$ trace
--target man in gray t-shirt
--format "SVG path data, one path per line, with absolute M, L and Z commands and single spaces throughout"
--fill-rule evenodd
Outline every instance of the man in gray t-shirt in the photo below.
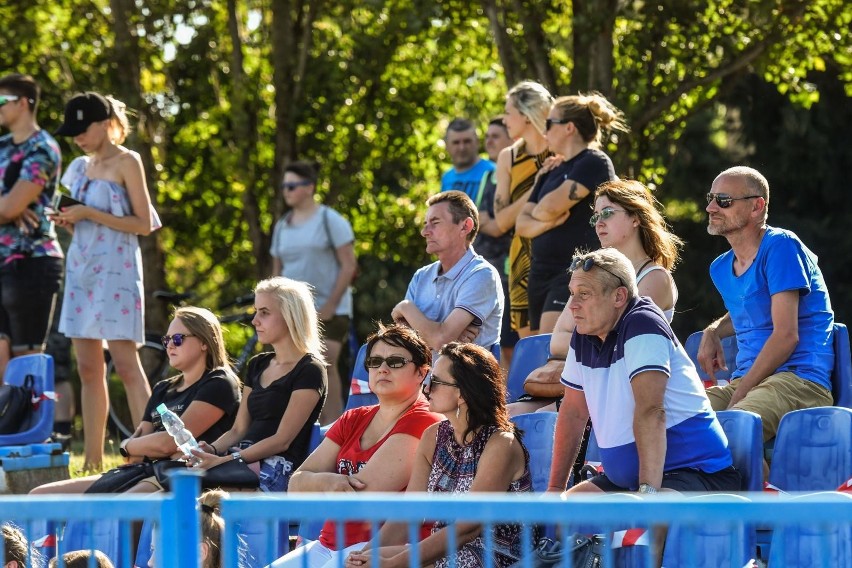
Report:
M 418 331 L 434 352 L 447 343 L 453 341 L 469 341 L 491 349 L 500 339 L 500 328 L 504 305 L 503 292 L 498 271 L 481 256 L 472 251 L 471 243 L 478 230 L 478 213 L 472 200 L 461 191 L 449 191 L 433 196 L 427 201 L 428 209 L 422 234 L 426 241 L 426 251 L 438 257 L 437 261 L 418 270 L 410 282 L 405 298 L 391 311 L 394 321 L 405 323 Z

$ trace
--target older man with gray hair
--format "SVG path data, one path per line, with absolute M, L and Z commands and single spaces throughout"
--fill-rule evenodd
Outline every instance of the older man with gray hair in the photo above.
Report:
M 604 474 L 574 486 L 566 493 L 587 492 L 623 492 L 656 493 L 660 488 L 684 492 L 737 491 L 741 489 L 741 477 L 733 466 L 725 435 L 711 407 L 695 368 L 660 310 L 650 299 L 638 296 L 634 270 L 629 260 L 616 249 L 606 248 L 575 256 L 571 265 L 569 308 L 576 322 L 562 378 L 566 393 L 559 410 L 549 491 L 563 491 L 579 448 L 584 427 L 590 416 L 601 453 Z

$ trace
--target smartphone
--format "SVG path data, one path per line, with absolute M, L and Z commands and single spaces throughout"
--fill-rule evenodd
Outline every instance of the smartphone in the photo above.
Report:
M 64 208 L 76 205 L 83 205 L 83 203 L 73 198 L 66 194 L 62 193 L 57 193 L 54 197 L 53 203 L 53 207 L 54 211 L 60 211 Z

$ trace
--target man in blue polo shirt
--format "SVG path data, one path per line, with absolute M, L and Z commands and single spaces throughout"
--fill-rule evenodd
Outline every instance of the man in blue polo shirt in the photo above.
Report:
M 494 170 L 495 166 L 493 161 L 479 157 L 480 144 L 475 127 L 469 119 L 456 118 L 450 122 L 445 135 L 445 144 L 453 165 L 451 169 L 444 173 L 441 182 L 441 191 L 459 190 L 465 193 L 476 203 L 478 203 L 481 184 L 484 175 Z
M 720 338 L 736 334 L 738 353 L 730 385 L 710 387 L 707 392 L 714 409 L 734 408 L 755 412 L 762 417 L 764 441 L 773 438 L 783 414 L 793 410 L 833 404 L 830 376 L 835 362 L 831 335 L 834 321 L 830 300 L 816 257 L 792 232 L 767 225 L 769 186 L 764 176 L 754 169 L 740 166 L 723 171 L 714 181 L 707 196 L 708 233 L 725 237 L 732 248 L 711 263 L 710 274 L 725 303 L 728 313 L 705 328 L 698 355 L 699 363 L 714 381 L 714 372 L 725 365 Z
M 405 299 L 395 306 L 392 312 L 393 319 L 417 330 L 434 352 L 450 341 L 468 341 L 489 348 L 499 343 L 504 300 L 499 274 L 491 264 L 473 250 L 471 244 L 478 231 L 479 225 L 477 209 L 469 197 L 460 191 L 450 191 L 436 194 L 427 201 L 428 209 L 424 226 L 421 232 L 425 239 L 427 252 L 437 257 L 437 261 L 418 270 L 410 282 Z
M 650 299 L 638 296 L 633 266 L 623 254 L 611 247 L 575 256 L 571 266 L 569 309 L 576 322 L 562 378 L 565 389 L 558 416 L 549 491 L 563 491 L 579 448 L 584 427 L 590 417 L 600 447 L 604 474 L 574 486 L 567 493 L 637 491 L 641 493 L 655 493 L 660 489 L 680 491 L 740 491 L 741 477 L 733 466 L 725 435 L 711 407 L 695 368 L 660 310 Z

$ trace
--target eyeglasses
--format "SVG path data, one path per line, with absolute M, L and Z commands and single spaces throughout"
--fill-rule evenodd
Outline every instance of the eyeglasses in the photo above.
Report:
M 723 193 L 711 193 L 706 193 L 706 200 L 708 205 L 715 199 L 718 206 L 723 209 L 728 208 L 736 201 L 749 199 L 763 197 L 760 195 L 753 195 L 741 197 L 732 197 L 731 195 Z
M 611 217 L 618 212 L 626 212 L 623 210 L 618 210 L 611 207 L 605 207 L 599 212 L 592 214 L 589 222 L 592 227 L 596 225 L 598 221 L 605 221 Z
M 566 124 L 572 121 L 566 118 L 560 119 L 555 119 L 547 118 L 545 122 L 546 131 L 549 131 L 553 124 Z
M 0 108 L 9 102 L 17 101 L 17 100 L 21 99 L 21 97 L 16 95 L 4 95 L 0 96 Z
M 366 368 L 379 368 L 385 362 L 390 369 L 398 369 L 413 361 L 412 359 L 407 359 L 400 356 L 392 356 L 385 358 L 377 356 L 366 357 L 364 364 Z
M 608 269 L 595 262 L 594 257 L 574 257 L 568 271 L 573 272 L 579 268 L 582 268 L 585 273 L 596 267 L 608 273 L 619 280 L 620 286 L 627 287 L 623 279 Z
M 439 379 L 434 378 L 434 376 L 430 376 L 423 384 L 421 389 L 424 393 L 431 390 L 433 386 L 441 386 L 441 385 L 449 387 L 460 388 L 458 384 L 454 383 L 447 382 Z
M 299 187 L 310 185 L 314 182 L 308 180 L 303 180 L 295 182 L 284 182 L 280 185 L 280 189 L 284 190 L 291 191 Z
M 187 333 L 179 333 L 171 335 L 165 335 L 161 337 L 161 342 L 164 348 L 168 348 L 169 343 L 172 342 L 175 347 L 179 347 L 184 343 L 185 338 L 190 337 L 195 337 L 195 335 Z

